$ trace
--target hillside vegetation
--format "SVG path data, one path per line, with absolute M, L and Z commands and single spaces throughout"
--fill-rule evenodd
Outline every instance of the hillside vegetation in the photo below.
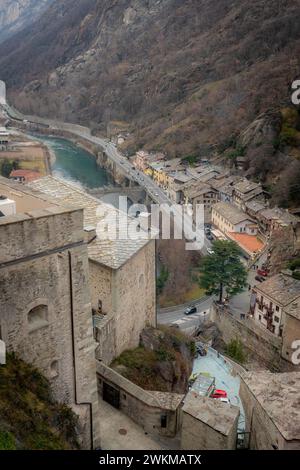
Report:
M 300 20 L 300 6 L 297 0 L 252 1 L 242 0 L 218 0 L 217 6 L 214 0 L 128 0 L 56 0 L 40 20 L 5 43 L 0 53 L 0 68 L 2 77 L 12 89 L 10 95 L 22 110 L 93 124 L 95 128 L 104 129 L 110 120 L 124 121 L 130 124 L 134 135 L 130 147 L 149 145 L 167 150 L 171 154 L 187 155 L 194 151 L 207 153 L 215 143 L 222 141 L 233 133 L 246 127 L 259 113 L 279 104 L 290 102 L 289 85 L 299 72 L 300 31 L 298 27 Z
M 79 448 L 76 435 L 77 417 L 68 406 L 55 402 L 52 397 L 48 381 L 42 376 L 38 370 L 27 364 L 13 355 L 8 355 L 7 364 L 0 367 L 0 450 L 28 449 L 37 450 L 53 450 L 74 449 Z

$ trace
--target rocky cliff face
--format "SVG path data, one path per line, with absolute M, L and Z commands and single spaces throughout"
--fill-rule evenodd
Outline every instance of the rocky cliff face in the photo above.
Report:
M 111 365 L 116 371 L 141 387 L 148 390 L 161 391 L 179 393 L 186 393 L 188 389 L 188 383 L 192 370 L 195 344 L 181 332 L 173 328 L 169 328 L 160 326 L 157 330 L 151 327 L 144 329 L 141 335 L 140 347 L 134 350 L 124 352 Z
M 1 0 L 0 5 L 0 41 L 2 41 L 10 35 L 21 29 L 25 26 L 30 23 L 41 14 L 43 13 L 46 7 L 50 4 L 52 0 Z
M 298 0 L 218 0 L 217 5 L 213 0 L 84 0 L 55 0 L 41 20 L 8 41 L 0 52 L 0 67 L 2 78 L 8 82 L 11 98 L 22 110 L 89 124 L 96 129 L 105 131 L 108 121 L 123 121 L 130 127 L 133 137 L 127 145 L 129 152 L 139 147 L 163 148 L 170 156 L 197 153 L 205 155 L 213 150 L 215 144 L 224 142 L 230 135 L 246 128 L 260 114 L 279 104 L 291 103 L 289 85 L 300 71 L 300 8 Z

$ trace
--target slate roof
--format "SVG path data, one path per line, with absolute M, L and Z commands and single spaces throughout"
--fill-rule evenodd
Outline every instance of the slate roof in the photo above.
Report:
M 255 371 L 255 372 L 246 373 L 242 375 L 242 379 L 248 387 L 251 392 L 286 440 L 300 440 L 300 372 L 276 373 Z
M 296 299 L 300 297 L 300 280 L 295 279 L 290 275 L 280 273 L 275 275 L 258 285 L 254 288 L 263 295 L 269 296 L 271 298 L 277 303 L 283 306 L 287 306 Z
M 219 214 L 227 220 L 234 225 L 241 223 L 241 222 L 249 220 L 249 222 L 253 222 L 249 217 L 248 215 L 232 204 L 224 202 L 219 202 L 214 205 L 213 210 L 218 212 Z
M 183 412 L 188 414 L 202 422 L 226 436 L 230 434 L 235 423 L 238 418 L 240 411 L 238 407 L 227 403 L 223 403 L 219 400 L 208 397 L 201 397 L 196 392 L 190 391 L 184 401 Z
M 122 238 L 121 231 L 126 232 L 127 226 L 127 222 L 124 218 L 124 214 L 110 205 L 103 202 L 88 194 L 78 186 L 56 177 L 48 176 L 32 182 L 26 185 L 45 194 L 49 197 L 63 205 L 74 208 L 84 208 L 84 227 L 93 227 L 97 228 L 97 237 L 88 246 L 88 251 L 89 259 L 113 269 L 117 269 L 125 263 L 143 247 L 149 244 L 148 233 L 144 232 L 146 238 L 134 240 Z M 120 222 L 120 230 L 117 231 L 117 235 L 120 239 L 113 240 L 107 239 L 107 228 L 103 223 L 99 225 L 99 222 L 103 221 L 104 217 L 111 222 L 115 221 Z M 128 219 L 132 221 L 135 219 Z

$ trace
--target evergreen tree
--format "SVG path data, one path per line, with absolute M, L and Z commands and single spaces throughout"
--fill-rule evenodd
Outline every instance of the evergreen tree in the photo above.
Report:
M 199 279 L 200 286 L 206 290 L 207 294 L 212 295 L 219 295 L 219 301 L 222 302 L 224 289 L 226 289 L 227 295 L 234 295 L 242 291 L 246 286 L 247 276 L 247 272 L 240 259 L 240 250 L 237 244 L 231 241 L 218 240 L 213 242 L 213 249 L 214 253 L 203 258 L 200 269 L 201 275 Z

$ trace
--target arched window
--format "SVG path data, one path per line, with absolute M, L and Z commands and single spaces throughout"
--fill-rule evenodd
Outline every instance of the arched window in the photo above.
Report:
M 48 306 L 46 305 L 39 305 L 30 310 L 28 314 L 28 320 L 29 330 L 31 331 L 48 325 Z

